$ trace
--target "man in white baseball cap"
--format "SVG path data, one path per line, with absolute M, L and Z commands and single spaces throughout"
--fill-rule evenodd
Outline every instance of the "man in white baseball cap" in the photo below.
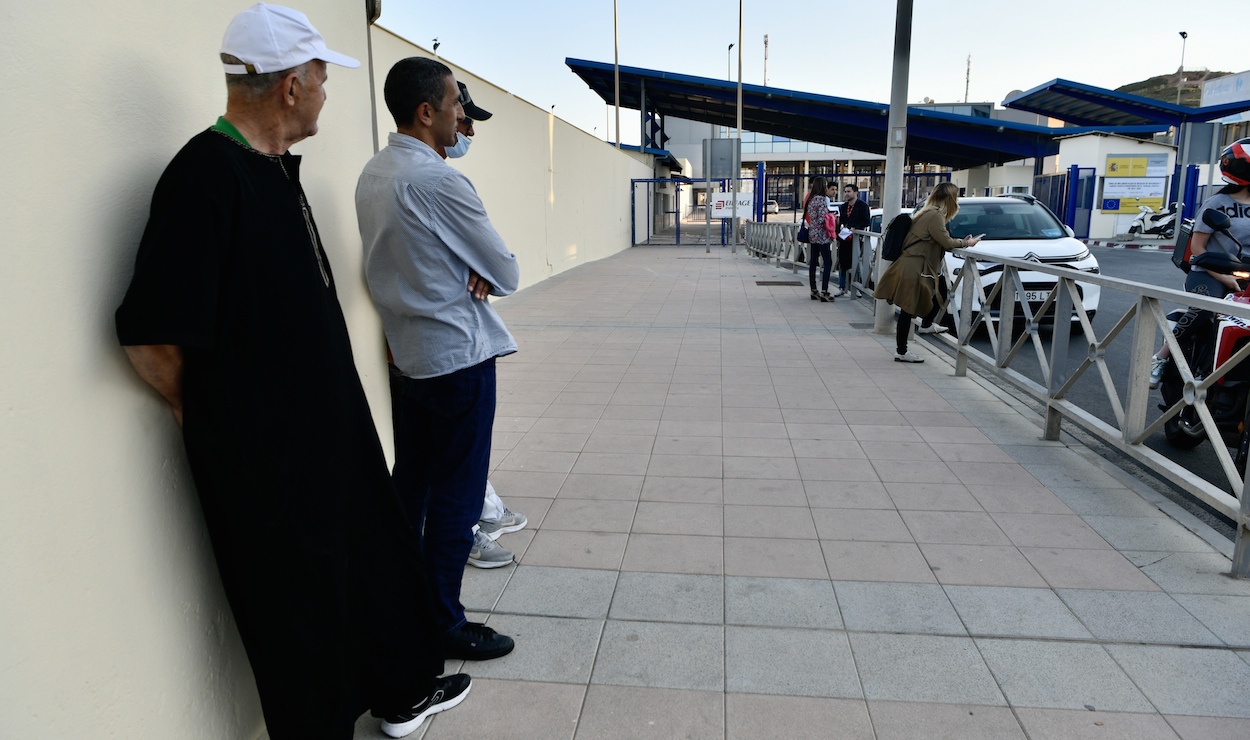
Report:
M 395 490 L 355 365 L 329 261 L 300 181 L 300 157 L 289 152 L 291 145 L 314 134 L 325 97 L 326 62 L 356 68 L 358 61 L 330 50 L 302 12 L 260 3 L 234 17 L 221 49 L 227 84 L 227 113 L 181 148 L 156 185 L 131 284 L 115 318 L 119 339 L 139 375 L 165 399 L 180 429 L 222 581 L 255 677 L 270 739 L 351 739 L 357 717 L 366 710 L 383 719 L 381 730 L 394 738 L 412 733 L 430 715 L 456 706 L 469 692 L 470 680 L 464 673 L 440 678 L 443 663 L 424 565 Z

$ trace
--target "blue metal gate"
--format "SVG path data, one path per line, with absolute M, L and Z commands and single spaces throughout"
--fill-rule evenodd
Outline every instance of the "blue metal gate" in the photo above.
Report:
M 1082 168 L 1073 164 L 1066 172 L 1036 176 L 1033 183 L 1033 194 L 1067 225 L 1072 228 L 1077 238 L 1088 239 L 1095 187 L 1095 168 Z

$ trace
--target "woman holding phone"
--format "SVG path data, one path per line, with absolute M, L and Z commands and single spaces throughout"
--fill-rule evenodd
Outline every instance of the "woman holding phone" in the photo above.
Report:
M 924 206 L 912 215 L 912 224 L 904 241 L 902 255 L 889 266 L 876 286 L 875 296 L 900 307 L 896 331 L 896 353 L 894 357 L 896 362 L 919 363 L 924 359 L 908 351 L 908 340 L 913 318 L 917 316 L 923 317 L 919 333 L 940 333 L 944 328 L 933 323 L 939 308 L 937 300 L 945 251 L 975 246 L 983 235 L 954 239 L 945 226 L 958 212 L 958 188 L 952 182 L 942 182 L 930 194 Z

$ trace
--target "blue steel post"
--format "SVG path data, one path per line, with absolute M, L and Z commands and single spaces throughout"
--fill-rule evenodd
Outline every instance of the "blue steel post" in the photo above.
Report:
M 756 198 L 755 200 L 756 222 L 764 222 L 767 218 L 764 210 L 765 204 L 765 162 L 757 162 L 756 185 L 755 184 Z
M 1067 185 L 1067 200 L 1063 217 L 1064 223 L 1069 227 L 1075 229 L 1076 210 L 1078 203 L 1079 177 L 1080 168 L 1079 165 L 1072 165 L 1069 169 Z
M 1197 201 L 1198 179 L 1198 166 L 1191 164 L 1186 167 L 1182 214 L 1178 214 L 1177 218 L 1190 218 L 1194 217 L 1198 205 Z
M 672 182 L 675 192 L 675 211 L 676 233 L 676 245 L 681 245 L 681 209 L 680 198 L 681 190 L 680 183 Z
M 637 243 L 636 236 L 636 182 L 631 180 L 631 191 L 630 195 L 631 207 L 631 247 Z

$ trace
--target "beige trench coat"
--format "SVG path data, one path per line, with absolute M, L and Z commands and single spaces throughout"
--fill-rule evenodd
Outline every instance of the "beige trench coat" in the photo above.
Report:
M 875 287 L 874 297 L 885 300 L 912 315 L 924 316 L 932 310 L 942 266 L 944 252 L 965 246 L 963 241 L 950 236 L 947 230 L 945 213 L 927 204 L 913 215 L 912 225 L 904 242 L 902 255 L 888 267 Z

